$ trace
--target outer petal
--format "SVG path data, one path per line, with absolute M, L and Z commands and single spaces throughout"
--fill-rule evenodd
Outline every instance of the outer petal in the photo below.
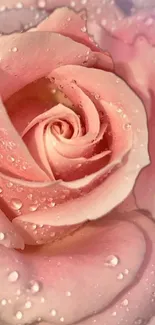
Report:
M 73 64 L 87 66 L 94 66 L 97 61 L 95 54 L 89 48 L 82 44 L 74 42 L 74 41 L 57 33 L 44 32 L 44 38 L 41 32 L 34 32 L 36 33 L 16 34 L 0 38 L 0 67 L 2 70 L 3 76 L 3 82 L 0 86 L 0 93 L 4 100 L 26 85 L 42 77 L 44 77 L 51 73 L 53 69 L 62 65 Z M 62 54 L 61 48 L 64 49 Z
M 107 34 L 106 43 L 107 49 L 111 52 L 115 62 L 115 69 L 131 86 L 139 95 L 142 98 L 146 108 L 148 117 L 149 143 L 149 150 L 151 161 L 151 165 L 146 168 L 140 175 L 136 184 L 135 189 L 136 200 L 139 207 L 143 209 L 149 210 L 154 217 L 155 204 L 154 201 L 154 183 L 155 185 L 154 176 L 155 163 L 154 146 L 155 131 L 154 118 L 155 93 L 154 89 L 155 77 L 155 71 L 154 67 L 155 61 L 155 14 L 153 10 L 151 13 L 144 14 L 144 13 L 131 19 L 123 22 L 123 27 L 118 25 L 118 27 L 115 31 L 115 36 L 121 40 L 113 40 Z M 141 19 L 136 19 L 141 16 Z M 136 39 L 135 36 L 135 29 L 136 31 Z
M 76 232 L 73 236 L 55 244 L 41 249 L 27 250 L 24 254 L 10 250 L 2 249 L 0 256 L 3 260 L 2 266 L 0 272 L 0 276 L 2 280 L 2 285 L 0 294 L 1 303 L 0 308 L 2 321 L 12 325 L 23 324 L 40 320 L 53 324 L 60 324 L 63 322 L 66 324 L 76 323 L 81 325 L 86 324 L 92 324 L 96 322 L 110 325 L 116 323 L 131 325 L 138 319 L 147 322 L 154 308 L 154 260 L 155 256 L 154 237 L 154 225 L 152 221 L 137 213 L 133 212 L 127 216 L 123 215 L 109 215 L 106 219 L 86 225 L 80 232 Z M 142 293 L 146 298 L 141 300 Z M 29 267 L 31 262 L 31 270 Z M 12 303 L 9 302 L 11 298 Z

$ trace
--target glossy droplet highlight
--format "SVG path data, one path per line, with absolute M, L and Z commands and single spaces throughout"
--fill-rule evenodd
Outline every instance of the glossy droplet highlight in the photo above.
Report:
M 21 209 L 22 205 L 22 204 L 21 200 L 14 198 L 11 200 L 11 206 L 13 210 L 17 210 Z
M 21 311 L 17 311 L 15 316 L 16 316 L 17 319 L 20 320 L 23 318 L 23 315 Z
M 41 288 L 41 286 L 39 282 L 32 280 L 31 282 L 30 280 L 29 287 L 30 291 L 34 294 L 39 292 Z
M 112 267 L 116 267 L 119 263 L 120 261 L 118 257 L 114 255 L 109 255 L 106 260 L 104 264 L 105 266 Z
M 138 318 L 134 321 L 134 325 L 142 325 L 146 324 L 144 319 L 140 318 Z
M 7 304 L 7 300 L 6 299 L 2 299 L 1 301 L 1 305 L 4 306 Z
M 69 291 L 67 291 L 66 294 L 67 297 L 71 297 L 71 292 Z
M 128 306 L 129 302 L 128 299 L 124 299 L 124 301 L 122 303 L 123 306 Z
M 55 317 L 57 313 L 55 309 L 52 309 L 50 313 L 51 315 L 51 316 Z
M 33 204 L 29 206 L 29 211 L 34 212 L 37 210 L 38 206 L 37 204 Z
M 12 282 L 16 282 L 17 281 L 19 277 L 19 273 L 16 271 L 11 272 L 8 276 L 8 281 L 14 283 Z
M 25 308 L 28 309 L 29 309 L 33 306 L 32 305 L 31 301 L 27 301 L 25 304 Z
M 126 123 L 126 125 L 125 123 L 123 127 L 125 131 L 126 129 L 127 131 L 131 129 L 131 123 Z
M 123 273 L 119 273 L 121 274 L 118 274 L 117 278 L 118 280 L 122 280 L 124 278 L 124 274 Z
M 10 50 L 15 53 L 16 52 L 18 51 L 18 48 L 16 47 L 14 47 Z
M 5 238 L 5 234 L 2 232 L 0 232 L 0 241 L 4 240 Z

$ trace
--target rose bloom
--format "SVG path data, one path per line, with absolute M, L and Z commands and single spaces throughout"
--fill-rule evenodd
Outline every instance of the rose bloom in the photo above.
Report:
M 0 94 L 0 216 L 0 323 L 4 325 L 23 325 L 27 324 L 56 325 L 62 324 L 69 325 L 147 325 L 155 313 L 155 247 L 154 202 L 155 166 L 154 145 L 155 129 L 154 125 L 155 85 L 155 11 L 151 0 L 146 4 L 139 0 L 129 1 L 124 6 L 123 1 L 112 2 L 97 0 L 66 1 L 41 1 L 37 4 L 27 0 L 24 4 L 10 1 L 1 1 L 0 16 Z M 10 9 L 5 10 L 4 4 Z

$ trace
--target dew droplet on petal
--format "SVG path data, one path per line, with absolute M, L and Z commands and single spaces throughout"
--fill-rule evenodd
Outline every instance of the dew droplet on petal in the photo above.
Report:
M 34 294 L 39 292 L 41 288 L 40 287 L 40 283 L 36 281 L 32 280 L 31 282 L 30 280 L 29 287 L 31 292 L 34 293 Z
M 128 275 L 129 274 L 129 270 L 127 269 L 125 269 L 124 272 L 125 275 Z
M 71 292 L 69 291 L 67 291 L 66 294 L 67 297 L 71 297 Z
M 124 123 L 124 127 L 123 125 L 124 130 L 130 130 L 131 128 L 131 123 L 126 123 L 125 125 Z
M 76 3 L 75 5 L 75 1 L 71 1 L 70 4 L 71 7 L 75 7 Z
M 57 313 L 55 309 L 52 309 L 50 313 L 51 315 L 51 316 L 55 317 Z
M 39 0 L 38 3 L 38 7 L 41 8 L 45 8 L 46 4 L 45 0 Z
M 17 281 L 19 277 L 19 273 L 16 271 L 11 272 L 8 276 L 8 281 L 11 282 L 16 282 Z
M 113 312 L 112 315 L 114 317 L 118 314 L 115 312 Z
M 21 209 L 22 205 L 22 204 L 21 200 L 14 198 L 11 200 L 11 205 L 12 209 L 17 210 Z
M 105 262 L 104 265 L 110 267 L 116 267 L 119 263 L 119 258 L 118 257 L 114 255 L 111 255 L 107 257 Z
M 84 5 L 87 3 L 87 0 L 81 0 L 81 4 Z
M 21 311 L 17 311 L 15 316 L 16 316 L 17 319 L 20 320 L 23 318 L 23 315 Z
M 134 322 L 134 325 L 143 325 L 145 322 L 145 320 L 141 318 L 137 318 Z
M 122 280 L 124 278 L 124 274 L 123 273 L 119 273 L 121 274 L 118 274 L 117 278 L 118 280 Z
M 32 305 L 31 301 L 27 301 L 24 306 L 25 306 L 26 309 L 29 309 L 33 306 Z
M 18 2 L 16 5 L 16 8 L 20 9 L 23 8 L 23 3 L 22 2 Z
M 86 27 L 85 26 L 81 28 L 81 31 L 85 33 L 86 31 Z
M 64 322 L 64 317 L 61 317 L 60 320 L 60 322 Z
M 0 241 L 4 240 L 5 238 L 5 234 L 2 232 L 0 232 Z
M 0 186 L 0 194 L 2 194 L 3 190 Z
M 14 47 L 10 50 L 15 53 L 18 51 L 18 48 L 16 47 Z
M 33 204 L 29 206 L 29 211 L 34 212 L 37 210 L 38 206 L 37 204 Z
M 1 301 L 1 305 L 4 306 L 7 304 L 7 300 L 6 299 L 2 299 Z
M 124 299 L 122 303 L 123 306 L 128 306 L 129 302 L 128 299 Z

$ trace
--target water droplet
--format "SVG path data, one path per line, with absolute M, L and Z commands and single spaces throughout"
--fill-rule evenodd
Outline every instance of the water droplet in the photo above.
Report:
M 64 317 L 61 317 L 60 320 L 60 322 L 64 322 Z
M 81 28 L 82 33 L 83 32 L 87 32 L 85 31 L 87 30 L 85 26 Z
M 53 207 L 57 204 L 54 202 L 50 202 L 46 205 L 49 207 Z
M 23 315 L 21 311 L 17 311 L 15 316 L 16 316 L 17 319 L 20 320 L 23 318 Z
M 32 200 L 33 196 L 32 194 L 28 194 L 27 197 L 28 199 Z
M 57 313 L 55 309 L 52 309 L 50 313 L 53 317 L 55 317 Z
M 18 48 L 16 47 L 14 47 L 10 50 L 15 53 L 16 52 L 18 51 Z
M 22 2 L 18 2 L 16 5 L 16 8 L 20 9 L 23 8 L 23 3 Z
M 113 312 L 112 315 L 113 316 L 115 317 L 117 314 L 116 312 Z
M 1 305 L 4 306 L 7 304 L 7 300 L 6 299 L 2 299 L 1 301 Z
M 124 301 L 122 303 L 123 306 L 128 306 L 129 302 L 128 299 L 124 299 Z
M 119 263 L 119 258 L 118 257 L 114 255 L 111 255 L 107 257 L 105 262 L 104 265 L 110 267 L 116 267 Z
M 1 12 L 5 11 L 7 7 L 5 6 L 1 6 L 0 8 L 0 12 Z
M 75 5 L 75 1 L 71 1 L 70 4 L 71 7 L 75 7 L 76 3 Z
M 14 185 L 13 184 L 12 182 L 8 182 L 7 185 L 8 188 L 10 188 Z
M 37 227 L 37 225 L 35 224 L 34 225 L 33 223 L 32 228 L 34 231 Z
M 15 198 L 11 200 L 11 205 L 12 209 L 17 210 L 21 209 L 22 205 L 22 202 L 18 199 Z
M 12 156 L 7 156 L 7 160 L 10 162 L 14 162 L 15 160 L 16 159 Z
M 130 130 L 131 128 L 131 123 L 126 123 L 125 125 L 124 123 L 124 127 L 123 125 L 124 130 Z
M 81 0 L 81 4 L 84 5 L 87 3 L 87 0 Z
M 29 206 L 29 211 L 34 212 L 37 210 L 38 206 L 37 204 L 33 204 Z
M 71 297 L 71 292 L 69 291 L 67 291 L 66 294 L 67 297 Z
M 145 320 L 141 318 L 138 318 L 134 321 L 134 325 L 144 325 Z
M 124 278 L 124 274 L 123 273 L 119 273 L 121 274 L 118 274 L 117 278 L 118 280 L 122 280 Z
M 31 282 L 30 280 L 29 287 L 32 293 L 34 293 L 34 294 L 39 292 L 40 290 L 40 283 L 36 281 L 32 280 Z
M 5 234 L 2 232 L 0 232 L 0 241 L 4 240 L 5 238 Z
M 124 272 L 125 275 L 128 275 L 129 274 L 129 270 L 127 269 L 125 269 Z
M 32 305 L 31 301 L 27 301 L 25 304 L 25 308 L 28 309 L 29 309 L 33 306 Z
M 16 271 L 11 272 L 8 276 L 8 281 L 11 282 L 16 282 L 17 281 L 19 277 L 19 273 Z
M 38 3 L 38 7 L 41 8 L 45 8 L 46 4 L 45 0 L 39 0 Z
M 45 302 L 45 298 L 43 297 L 41 297 L 41 303 L 44 303 Z

